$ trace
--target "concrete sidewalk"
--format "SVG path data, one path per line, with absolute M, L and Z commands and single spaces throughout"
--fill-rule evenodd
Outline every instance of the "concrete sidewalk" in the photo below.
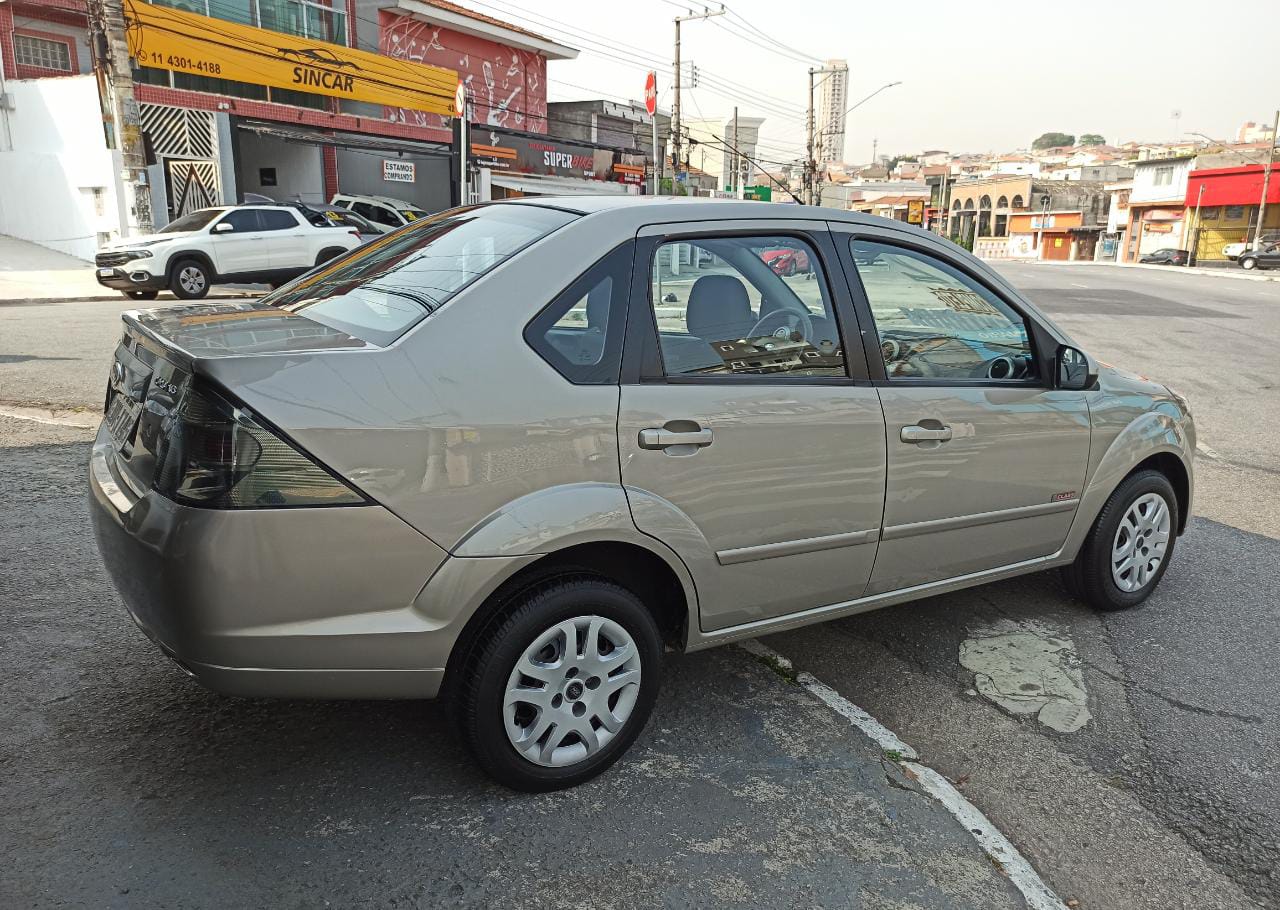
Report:
M 0 303 L 14 304 L 33 303 L 61 303 L 75 301 L 106 301 L 117 302 L 127 299 L 123 294 L 100 285 L 96 280 L 92 263 L 30 242 L 0 234 Z M 260 294 L 264 288 L 255 286 L 229 285 L 212 289 L 210 297 L 239 297 Z M 165 293 L 153 306 L 173 300 L 172 295 Z M 149 302 L 137 301 L 137 305 L 146 306 Z
M 1160 271 L 1167 273 L 1204 275 L 1237 280 L 1266 281 L 1280 281 L 1280 270 L 1270 271 L 1247 271 L 1237 266 L 1209 268 L 1199 267 L 1183 267 L 1135 263 L 1119 263 L 1107 261 L 1078 260 L 1072 261 L 1013 260 L 1001 260 L 1003 262 L 1019 262 L 1031 265 L 1048 266 L 1089 267 L 1124 269 L 1139 269 Z

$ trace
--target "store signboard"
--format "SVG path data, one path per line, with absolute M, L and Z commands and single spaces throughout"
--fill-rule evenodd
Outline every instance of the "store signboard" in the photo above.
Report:
M 481 134 L 490 139 L 488 143 L 473 142 L 471 146 L 474 161 L 478 166 L 506 172 L 605 180 L 611 178 L 614 154 L 609 150 L 575 145 L 547 138 L 537 138 L 493 132 Z
M 907 223 L 919 225 L 923 223 L 924 209 L 925 204 L 923 199 L 913 199 L 908 200 Z
M 307 39 L 136 0 L 124 0 L 129 53 L 139 65 L 320 95 L 454 116 L 457 73 L 444 68 L 397 59 L 375 53 Z
M 416 178 L 416 166 L 414 162 L 398 160 L 383 160 L 383 181 L 406 183 L 414 183 Z

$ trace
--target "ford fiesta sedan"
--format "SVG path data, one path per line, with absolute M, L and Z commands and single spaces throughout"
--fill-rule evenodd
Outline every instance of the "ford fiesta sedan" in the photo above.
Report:
M 98 547 L 131 615 L 158 647 L 210 689 L 243 696 L 453 699 L 464 738 L 486 771 L 512 787 L 538 791 L 577 784 L 608 768 L 637 738 L 657 697 L 664 648 L 694 650 L 1056 567 L 1076 595 L 1105 611 L 1138 605 L 1159 585 L 1191 509 L 1194 427 L 1184 400 L 1161 384 L 1098 364 L 993 270 L 948 242 L 906 225 L 851 213 L 748 202 L 588 198 L 514 201 L 448 211 L 386 236 L 312 271 L 257 303 L 184 306 L 126 313 L 89 474 Z M 781 249 L 808 267 L 794 276 L 772 267 Z

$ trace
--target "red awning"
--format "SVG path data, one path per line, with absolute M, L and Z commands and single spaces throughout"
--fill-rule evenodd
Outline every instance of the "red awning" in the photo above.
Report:
M 1264 177 L 1264 167 L 1260 164 L 1217 169 L 1195 170 L 1189 174 L 1185 205 L 1193 208 L 1198 202 L 1201 206 L 1256 205 L 1260 202 Z M 1280 204 L 1280 163 L 1274 166 L 1268 191 L 1268 205 Z M 1199 190 L 1203 186 L 1204 190 L 1202 197 Z

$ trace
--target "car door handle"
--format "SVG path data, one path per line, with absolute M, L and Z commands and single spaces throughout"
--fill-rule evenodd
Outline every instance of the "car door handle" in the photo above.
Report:
M 900 438 L 902 442 L 915 444 L 933 441 L 941 442 L 951 440 L 953 436 L 952 428 L 945 426 L 938 428 L 933 428 L 916 425 L 901 427 Z
M 704 428 L 694 431 L 674 431 L 658 428 L 642 429 L 639 433 L 639 447 L 646 449 L 665 449 L 669 447 L 689 445 L 699 447 L 709 446 L 713 441 L 712 429 Z

